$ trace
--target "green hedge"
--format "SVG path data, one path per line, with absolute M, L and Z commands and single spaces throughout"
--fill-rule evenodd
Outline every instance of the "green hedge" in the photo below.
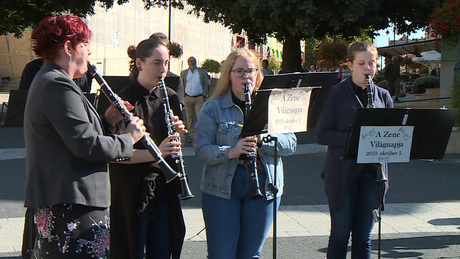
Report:
M 426 75 L 428 76 L 423 76 L 416 79 L 415 78 L 414 85 L 416 87 L 423 86 L 426 88 L 439 88 L 440 86 L 440 78 L 436 76 Z

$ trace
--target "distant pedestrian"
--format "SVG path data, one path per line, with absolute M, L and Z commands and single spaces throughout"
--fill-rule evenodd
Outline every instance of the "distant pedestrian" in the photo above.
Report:
M 269 63 L 267 59 L 264 59 L 262 62 L 262 67 L 261 71 L 264 76 L 269 75 L 273 75 L 274 73 L 273 71 L 268 68 Z
M 187 125 L 189 132 L 189 139 L 187 140 L 190 144 L 192 142 L 194 135 L 194 126 L 200 110 L 204 102 L 209 96 L 209 78 L 207 72 L 203 69 L 197 66 L 197 62 L 195 57 L 191 56 L 187 61 L 189 68 L 182 71 L 180 76 L 184 86 L 185 90 L 185 95 L 184 99 L 185 103 L 184 107 L 186 115 Z
M 400 66 L 398 62 L 398 57 L 394 56 L 391 59 L 391 63 L 387 64 L 384 70 L 384 75 L 387 85 L 387 89 L 390 93 L 395 99 L 400 97 Z

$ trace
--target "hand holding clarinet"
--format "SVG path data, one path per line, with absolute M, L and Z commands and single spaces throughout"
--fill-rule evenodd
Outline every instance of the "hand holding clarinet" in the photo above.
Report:
M 101 92 L 107 97 L 111 104 L 119 113 L 123 118 L 127 125 L 135 123 L 136 127 L 143 127 L 143 120 L 142 125 L 138 125 L 140 122 L 137 120 L 141 120 L 131 114 L 128 109 L 125 105 L 126 102 L 122 101 L 120 97 L 115 93 L 113 91 L 102 77 L 101 75 L 96 72 L 96 67 L 89 63 L 88 64 L 88 69 L 98 83 L 101 87 Z M 162 152 L 159 148 L 148 135 L 149 134 L 145 134 L 138 139 L 152 156 L 159 164 L 165 177 L 167 184 L 179 175 L 179 174 L 170 167 L 168 163 L 164 160 Z M 116 120 L 116 112 L 112 117 L 113 120 Z M 130 107 L 129 104 L 126 106 Z M 135 137 L 138 138 L 137 134 Z M 112 109 L 108 109 L 109 111 Z M 145 126 L 144 131 L 145 133 Z

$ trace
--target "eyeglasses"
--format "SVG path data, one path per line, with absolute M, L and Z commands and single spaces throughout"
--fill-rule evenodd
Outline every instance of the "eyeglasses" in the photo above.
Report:
M 235 69 L 230 71 L 233 72 L 235 76 L 235 77 L 239 78 L 242 78 L 243 77 L 245 73 L 249 76 L 251 76 L 255 74 L 258 70 L 259 69 L 250 69 L 246 70 L 242 69 Z

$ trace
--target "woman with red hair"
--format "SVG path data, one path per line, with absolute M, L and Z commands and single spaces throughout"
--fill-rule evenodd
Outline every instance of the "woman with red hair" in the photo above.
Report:
M 109 218 L 110 188 L 108 172 L 108 161 L 130 159 L 133 154 L 133 144 L 146 135 L 143 121 L 136 117 L 129 123 L 124 134 L 105 136 L 104 129 L 122 119 L 122 115 L 109 109 L 101 119 L 95 109 L 72 79 L 81 77 L 87 72 L 88 58 L 91 53 L 89 43 L 92 34 L 88 27 L 79 17 L 71 15 L 45 17 L 32 33 L 33 49 L 37 55 L 44 59 L 44 64 L 31 83 L 25 110 L 24 127 L 26 160 L 25 206 L 32 212 L 37 233 L 39 258 L 107 258 L 109 246 Z M 34 225 L 29 222 L 29 228 Z

